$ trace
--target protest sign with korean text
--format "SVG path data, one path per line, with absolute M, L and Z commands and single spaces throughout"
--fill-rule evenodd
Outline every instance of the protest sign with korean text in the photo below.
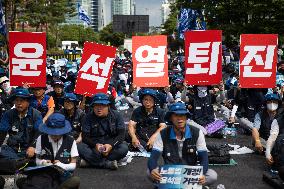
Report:
M 88 96 L 92 96 L 97 93 L 101 92 L 102 93 L 107 93 L 110 80 L 115 57 L 116 49 L 115 47 L 98 44 L 90 42 L 85 42 L 83 52 L 82 59 L 80 65 L 80 69 L 78 73 L 76 85 L 75 89 L 75 93 L 84 95 Z
M 205 31 L 191 31 L 185 32 L 185 68 L 186 70 L 185 77 L 187 84 L 192 85 L 210 85 L 217 84 L 221 81 L 222 75 L 222 53 L 221 49 L 222 45 L 222 30 L 207 30 Z
M 179 188 L 188 189 L 202 189 L 202 185 L 199 184 L 199 180 L 203 174 L 203 167 L 201 166 L 197 166 L 177 165 L 165 165 L 161 167 L 160 172 L 161 176 L 161 180 L 159 184 L 159 189 L 181 189 Z
M 10 72 L 10 82 L 12 86 L 23 86 L 25 83 L 32 87 L 46 87 L 46 34 L 41 32 L 9 32 L 9 50 Z
M 243 88 L 274 88 L 276 81 L 276 75 L 277 53 L 277 47 L 278 35 L 274 34 L 242 34 L 240 38 L 240 63 L 239 67 L 240 73 L 240 86 Z
M 169 85 L 168 72 L 167 46 L 167 36 L 160 35 L 158 36 L 137 36 L 133 37 L 132 47 L 133 53 L 133 67 L 134 73 L 133 71 L 134 78 L 133 80 L 135 85 L 141 87 L 164 87 Z

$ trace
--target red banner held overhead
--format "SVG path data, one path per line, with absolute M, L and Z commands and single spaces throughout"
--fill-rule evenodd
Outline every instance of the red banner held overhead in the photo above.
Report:
M 186 70 L 185 77 L 187 84 L 192 85 L 210 85 L 217 84 L 221 81 L 222 75 L 222 53 L 221 49 L 222 43 L 222 30 L 207 30 L 205 31 L 191 31 L 185 32 L 185 66 Z
M 276 83 L 276 75 L 277 53 L 277 45 L 278 35 L 274 34 L 242 34 L 240 38 L 241 43 L 240 50 L 240 84 L 241 88 L 274 88 Z
M 22 86 L 26 83 L 32 87 L 46 87 L 46 34 L 38 32 L 9 32 L 9 47 L 10 77 L 10 82 L 12 86 Z
M 164 87 L 169 85 L 168 72 L 167 44 L 167 36 L 160 35 L 158 36 L 137 36 L 133 37 L 133 44 L 132 48 L 133 52 L 133 74 L 134 78 L 133 80 L 135 85 L 141 87 Z
M 82 59 L 80 65 L 80 70 L 79 70 L 75 89 L 75 93 L 89 96 L 93 96 L 95 94 L 100 92 L 103 93 L 107 93 L 110 80 L 116 52 L 116 48 L 115 47 L 98 44 L 89 42 L 85 42 L 83 52 Z

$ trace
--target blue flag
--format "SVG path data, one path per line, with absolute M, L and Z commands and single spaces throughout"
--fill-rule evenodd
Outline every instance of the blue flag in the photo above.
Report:
M 189 13 L 188 13 L 190 9 L 181 9 L 180 12 L 180 16 L 178 21 L 179 23 L 178 28 L 179 34 L 179 38 L 184 39 L 184 32 L 188 30 L 189 26 Z
M 0 33 L 5 36 L 6 36 L 7 31 L 6 27 L 5 18 L 4 11 L 3 13 L 2 1 L 0 1 Z
M 178 28 L 179 34 L 179 38 L 184 39 L 184 32 L 190 30 L 204 30 L 206 29 L 206 25 L 203 13 L 202 12 L 198 10 L 186 9 L 181 9 L 180 12 L 180 16 L 178 21 L 179 23 Z
M 87 13 L 82 7 L 79 3 L 78 5 L 78 11 L 79 19 L 83 21 L 87 24 L 90 25 L 91 23 L 91 21 L 87 14 Z

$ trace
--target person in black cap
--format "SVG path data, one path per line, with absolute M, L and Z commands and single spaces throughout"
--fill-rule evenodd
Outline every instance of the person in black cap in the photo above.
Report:
M 79 156 L 76 143 L 72 137 L 68 135 L 72 129 L 69 121 L 65 119 L 65 116 L 59 113 L 54 113 L 47 119 L 46 123 L 40 125 L 39 129 L 42 134 L 37 138 L 36 147 L 36 162 L 37 166 L 55 165 L 63 169 L 65 171 L 58 171 L 55 169 L 44 170 L 38 169 L 36 174 L 31 174 L 27 173 L 27 182 L 22 182 L 18 184 L 19 188 L 25 188 L 25 186 L 30 186 L 27 188 L 30 188 L 32 184 L 34 188 L 46 188 L 51 182 L 59 185 L 60 189 L 71 189 L 79 188 L 80 182 L 80 178 L 73 176 L 73 172 L 76 168 L 77 157 Z M 50 179 L 45 182 L 40 181 L 40 179 L 35 179 L 33 178 L 42 178 L 44 177 Z
M 139 148 L 141 144 L 145 149 L 150 150 L 152 149 L 155 140 L 159 132 L 166 127 L 164 119 L 164 111 L 155 105 L 155 101 L 157 101 L 156 94 L 157 96 L 157 91 L 150 89 L 142 89 L 139 94 L 140 102 L 142 102 L 142 106 L 135 109 L 129 122 L 128 129 L 131 140 L 132 146 L 135 148 Z
M 30 98 L 30 94 L 28 90 L 21 88 L 17 88 L 14 92 L 9 98 L 15 105 L 15 109 L 12 109 L 4 113 L 0 123 L 0 142 L 1 148 L 0 159 L 4 161 L 4 165 L 0 165 L 0 170 L 4 169 L 10 165 L 5 164 L 5 160 L 14 162 L 23 158 L 33 158 L 35 154 L 35 141 L 39 134 L 38 129 L 39 126 L 42 122 L 42 117 L 40 112 L 30 106 L 29 102 Z M 9 133 L 9 137 L 6 144 L 2 145 L 7 135 Z M 15 172 L 15 166 L 7 171 Z
M 187 165 L 196 166 L 199 160 L 201 166 L 203 166 L 203 172 L 204 176 L 198 181 L 202 185 L 210 185 L 214 183 L 217 179 L 217 173 L 213 170 L 208 168 L 208 156 L 206 144 L 204 135 L 202 131 L 197 128 L 191 126 L 186 124 L 187 118 L 189 117 L 189 113 L 184 103 L 179 102 L 170 106 L 168 111 L 165 116 L 165 120 L 169 123 L 168 127 L 161 131 L 158 135 L 155 141 L 151 155 L 148 161 L 148 167 L 152 180 L 158 182 L 161 180 L 161 176 L 159 172 L 158 164 L 158 160 L 161 154 L 166 165 L 180 165 L 182 164 Z
M 72 130 L 70 134 L 75 139 L 77 143 L 80 143 L 82 140 L 82 126 L 84 122 L 85 118 L 85 112 L 78 108 L 77 107 L 79 101 L 77 97 L 74 93 L 66 93 L 64 96 L 64 108 L 60 110 L 60 114 L 61 112 L 71 124 Z
M 52 96 L 55 104 L 55 111 L 59 111 L 62 107 L 63 103 L 64 91 L 64 84 L 63 82 L 59 80 L 55 80 L 53 83 L 52 88 L 53 86 L 54 91 L 52 91 L 47 95 Z
M 99 93 L 94 96 L 91 104 L 93 107 L 93 111 L 87 114 L 85 121 L 83 125 L 82 130 L 83 143 L 78 143 L 78 148 L 80 156 L 83 160 L 81 160 L 83 166 L 85 161 L 94 167 L 113 169 L 114 170 L 118 168 L 117 161 L 123 158 L 127 155 L 128 151 L 128 145 L 124 142 L 125 138 L 125 127 L 124 123 L 123 118 L 119 113 L 113 110 L 109 107 L 110 103 L 109 97 L 105 94 Z

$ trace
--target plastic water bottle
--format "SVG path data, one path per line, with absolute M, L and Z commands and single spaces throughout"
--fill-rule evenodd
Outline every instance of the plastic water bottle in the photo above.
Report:
M 180 102 L 181 100 L 181 94 L 179 90 L 176 95 L 176 102 Z
M 217 189 L 225 189 L 225 186 L 223 184 L 219 184 L 217 187 Z
M 227 123 L 226 125 L 223 129 L 222 131 L 223 133 L 223 138 L 226 139 L 227 137 L 227 129 L 228 131 Z
M 232 133 L 231 133 L 233 140 L 233 144 L 236 144 L 237 133 L 237 129 L 236 125 L 238 125 L 238 123 L 234 123 L 233 125 L 232 123 Z
M 277 178 L 278 175 L 278 171 L 272 169 L 271 168 L 270 173 L 272 177 L 273 178 Z
M 106 148 L 104 146 L 100 146 L 102 147 L 99 147 L 99 151 L 100 153 L 105 152 Z
M 147 153 L 147 150 L 140 144 L 138 147 L 139 151 L 142 153 Z

